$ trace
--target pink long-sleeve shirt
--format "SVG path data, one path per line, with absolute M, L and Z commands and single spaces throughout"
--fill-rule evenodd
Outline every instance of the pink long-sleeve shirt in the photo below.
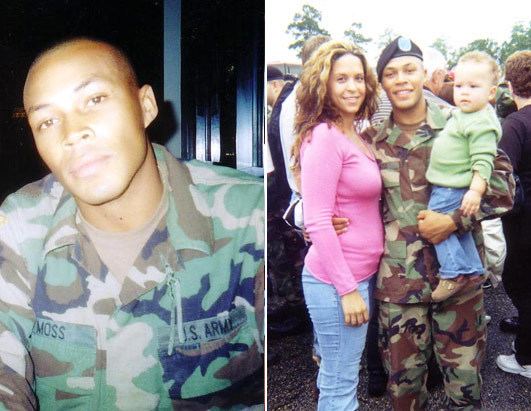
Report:
M 335 127 L 322 123 L 315 127 L 311 134 L 311 139 L 306 139 L 301 148 L 301 181 L 305 227 L 311 239 L 312 244 L 306 256 L 305 263 L 310 272 L 318 279 L 329 284 L 333 284 L 341 296 L 356 289 L 359 282 L 370 278 L 377 270 L 383 250 L 384 235 L 379 203 L 381 191 L 381 177 L 376 161 L 361 151 L 355 143 Z M 339 236 L 335 232 L 332 223 L 332 216 L 348 217 L 349 225 L 347 232 Z

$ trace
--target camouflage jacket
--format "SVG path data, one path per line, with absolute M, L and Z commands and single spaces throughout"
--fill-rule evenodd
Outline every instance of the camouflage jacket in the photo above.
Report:
M 155 146 L 156 157 L 168 197 L 168 211 L 140 253 L 122 285 L 118 284 L 98 256 L 94 247 L 78 226 L 75 200 L 52 175 L 26 186 L 6 199 L 0 210 L 0 409 L 23 410 L 38 408 L 45 410 L 75 409 L 82 410 L 144 410 L 241 408 L 238 395 L 248 386 L 263 387 L 262 363 L 264 214 L 262 181 L 234 170 L 193 161 L 185 163 L 176 160 L 160 146 Z
M 380 168 L 383 182 L 383 218 L 385 230 L 385 244 L 375 291 L 375 297 L 380 300 L 402 304 L 424 302 L 430 301 L 430 293 L 437 283 L 437 275 L 439 267 L 433 246 L 420 236 L 417 224 L 417 216 L 420 210 L 426 210 L 430 194 L 430 186 L 425 176 L 434 139 L 446 124 L 450 112 L 428 102 L 427 117 L 425 123 L 419 127 L 414 136 L 410 140 L 392 121 L 392 117 L 386 120 L 380 129 L 370 128 L 365 131 L 363 137 L 371 143 Z M 484 260 L 483 242 L 479 220 L 500 215 L 511 208 L 514 195 L 514 181 L 511 176 L 511 167 L 505 155 L 501 168 L 497 161 L 482 205 L 482 209 L 474 219 L 462 217 L 458 211 L 451 214 L 460 232 L 472 230 L 480 254 Z

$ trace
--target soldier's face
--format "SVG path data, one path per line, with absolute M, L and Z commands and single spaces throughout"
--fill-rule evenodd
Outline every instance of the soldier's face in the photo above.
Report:
M 351 54 L 347 54 L 338 58 L 333 64 L 330 73 L 327 85 L 327 94 L 332 104 L 339 112 L 344 119 L 350 119 L 356 115 L 364 101 L 366 93 L 365 79 L 363 65 L 359 58 Z
M 145 129 L 157 114 L 156 103 L 149 85 L 138 89 L 128 80 L 105 45 L 92 42 L 80 42 L 46 54 L 29 72 L 24 91 L 24 105 L 39 154 L 55 176 L 79 202 L 95 206 L 107 203 L 120 197 L 126 191 L 134 177 L 145 164 L 148 147 Z
M 382 75 L 382 86 L 391 102 L 393 109 L 404 110 L 414 109 L 420 104 L 423 97 L 422 88 L 425 81 L 425 72 L 420 59 L 412 56 L 403 56 L 391 59 L 384 69 Z

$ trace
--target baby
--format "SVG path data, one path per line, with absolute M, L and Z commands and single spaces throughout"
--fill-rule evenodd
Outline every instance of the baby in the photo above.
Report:
M 501 135 L 501 128 L 494 110 L 488 102 L 494 99 L 498 78 L 499 69 L 495 60 L 484 52 L 473 51 L 463 55 L 459 60 L 454 71 L 454 101 L 459 109 L 454 112 L 444 128 L 434 142 L 426 177 L 432 185 L 432 190 L 428 208 L 440 212 L 446 213 L 459 208 L 466 217 L 477 213 L 491 175 L 498 142 Z M 440 266 L 440 282 L 432 294 L 432 300 L 436 302 L 443 301 L 460 290 L 467 282 L 464 276 L 484 274 L 484 270 L 471 233 L 453 234 L 444 241 L 434 246 Z

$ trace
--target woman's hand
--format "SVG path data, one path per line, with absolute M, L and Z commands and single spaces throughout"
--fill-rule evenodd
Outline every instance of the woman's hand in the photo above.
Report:
M 345 324 L 353 326 L 360 326 L 365 323 L 369 322 L 369 316 L 368 309 L 366 305 L 364 300 L 358 291 L 359 290 L 355 290 L 342 296 L 341 297 L 341 302 L 344 315 Z

